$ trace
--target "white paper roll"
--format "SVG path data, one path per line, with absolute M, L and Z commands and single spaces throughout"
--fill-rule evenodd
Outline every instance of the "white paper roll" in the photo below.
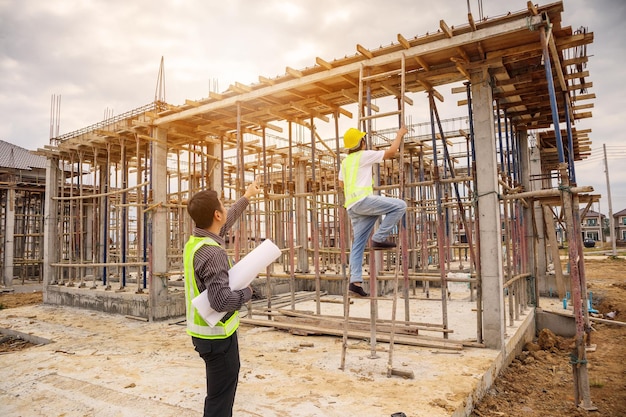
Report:
M 265 239 L 262 243 L 233 266 L 229 271 L 229 285 L 232 290 L 239 290 L 247 287 L 259 273 L 279 257 L 281 253 L 280 249 L 269 239 Z M 212 309 L 205 290 L 191 301 L 193 305 L 208 324 L 213 327 L 227 312 L 218 312 Z

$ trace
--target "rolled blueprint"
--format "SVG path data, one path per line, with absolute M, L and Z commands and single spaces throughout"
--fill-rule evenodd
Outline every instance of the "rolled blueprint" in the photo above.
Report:
M 280 249 L 269 239 L 265 239 L 262 243 L 244 257 L 229 270 L 229 285 L 232 290 L 239 290 L 247 287 L 259 273 L 279 257 L 281 253 Z M 191 301 L 193 305 L 208 324 L 213 327 L 227 312 L 218 312 L 212 309 L 205 290 Z

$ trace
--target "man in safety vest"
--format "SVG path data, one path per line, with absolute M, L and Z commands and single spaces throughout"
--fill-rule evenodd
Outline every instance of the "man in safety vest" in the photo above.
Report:
M 195 224 L 193 232 L 185 246 L 184 257 L 187 333 L 192 336 L 192 342 L 206 366 L 207 392 L 204 405 L 204 416 L 224 417 L 231 416 L 237 387 L 240 364 L 238 341 L 236 331 L 239 325 L 239 308 L 252 298 L 252 291 L 250 287 L 234 291 L 230 289 L 228 271 L 231 265 L 229 258 L 223 246 L 226 233 L 235 223 L 249 204 L 249 199 L 260 191 L 255 180 L 247 189 L 243 197 L 237 200 L 227 212 L 215 191 L 211 190 L 202 191 L 192 196 L 188 203 L 187 210 Z M 214 327 L 208 325 L 193 306 L 191 300 L 202 293 L 205 289 L 211 308 L 218 312 L 228 312 Z
M 363 255 L 367 241 L 379 217 L 385 215 L 378 229 L 372 236 L 372 248 L 376 250 L 383 250 L 396 247 L 396 244 L 387 238 L 404 214 L 407 206 L 405 200 L 373 194 L 373 176 L 372 169 L 373 165 L 395 157 L 404 136 L 409 130 L 403 125 L 397 132 L 396 138 L 386 150 L 367 150 L 366 133 L 354 128 L 348 129 L 343 136 L 344 146 L 348 153 L 347 157 L 342 161 L 338 176 L 339 186 L 343 187 L 345 199 L 344 205 L 351 220 L 353 235 L 353 240 L 349 259 L 350 271 L 350 291 L 364 297 L 369 296 L 362 287 L 362 271 Z

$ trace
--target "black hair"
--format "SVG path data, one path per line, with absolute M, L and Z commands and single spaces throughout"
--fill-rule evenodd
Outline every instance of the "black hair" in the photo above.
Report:
M 197 227 L 204 229 L 208 228 L 212 225 L 215 211 L 221 209 L 221 204 L 216 191 L 212 190 L 204 190 L 192 196 L 187 205 L 187 210 Z

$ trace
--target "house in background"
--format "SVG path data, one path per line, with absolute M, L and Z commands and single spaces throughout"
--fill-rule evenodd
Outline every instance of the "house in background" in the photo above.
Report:
M 25 149 L 7 142 L 0 140 L 0 243 L 0 266 L 2 277 L 0 285 L 10 287 L 14 278 L 42 280 L 43 248 L 44 205 L 47 158 L 36 155 Z
M 603 226 L 605 222 L 606 216 L 600 213 L 596 212 L 592 210 L 584 211 L 586 210 L 580 210 L 581 225 L 581 229 L 582 235 L 583 240 L 588 240 L 599 241 L 604 242 Z
M 619 243 L 626 244 L 626 209 L 625 209 L 613 214 L 614 221 L 615 233 L 616 242 Z

